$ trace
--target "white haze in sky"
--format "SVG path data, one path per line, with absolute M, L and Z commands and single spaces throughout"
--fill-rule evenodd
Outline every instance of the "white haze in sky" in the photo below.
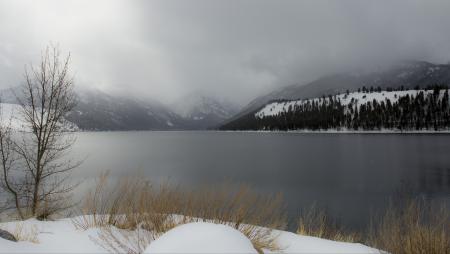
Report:
M 42 49 L 51 42 L 58 43 L 63 52 L 72 52 L 72 69 L 75 75 L 77 85 L 96 88 L 116 93 L 124 93 L 154 98 L 167 103 L 192 92 L 200 92 L 226 98 L 244 104 L 255 97 L 280 87 L 296 83 L 304 83 L 326 74 L 362 67 L 376 67 L 389 62 L 409 59 L 430 61 L 436 63 L 447 63 L 450 59 L 450 0 L 437 1 L 401 0 L 393 1 L 331 1 L 275 0 L 271 1 L 253 0 L 202 0 L 163 0 L 159 1 L 141 0 L 0 0 L 0 88 L 18 85 L 23 79 L 24 65 L 37 62 Z

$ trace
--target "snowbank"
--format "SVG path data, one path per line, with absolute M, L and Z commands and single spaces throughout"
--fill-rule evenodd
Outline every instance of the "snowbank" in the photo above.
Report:
M 36 242 L 24 241 L 15 242 L 0 239 L 0 253 L 108 253 L 101 246 L 95 243 L 99 238 L 100 229 L 96 228 L 85 230 L 77 230 L 70 219 L 63 219 L 55 221 L 38 221 L 33 219 L 20 222 L 14 222 L 0 223 L 0 228 L 7 230 L 14 233 L 17 229 L 21 230 L 23 235 L 35 234 Z M 147 246 L 145 253 L 184 253 L 188 252 L 205 253 L 257 253 L 251 243 L 243 234 L 228 226 L 208 223 L 192 223 L 179 226 L 167 232 Z M 278 245 L 283 248 L 282 253 L 379 253 L 379 251 L 360 244 L 339 242 L 312 237 L 299 235 L 284 231 L 274 231 L 278 236 Z
M 277 231 L 273 233 L 279 233 L 278 243 L 281 248 L 283 253 L 319 253 L 324 254 L 329 253 L 338 254 L 349 254 L 356 253 L 360 254 L 367 253 L 381 253 L 378 249 L 371 248 L 359 243 L 352 243 L 340 242 L 313 237 L 300 235 L 289 232 L 283 231 Z
M 91 229 L 84 231 L 76 230 L 70 219 L 65 219 L 54 221 L 40 221 L 33 219 L 17 222 L 0 223 L 0 228 L 4 229 L 10 232 L 22 231 L 22 235 L 30 237 L 32 234 L 36 234 L 37 241 L 36 243 L 25 241 L 14 242 L 2 239 L 0 239 L 0 253 L 106 253 L 106 251 L 92 241 L 91 237 L 97 237 L 98 235 L 99 229 Z
M 195 223 L 190 223 L 178 226 L 162 235 L 162 236 L 150 244 L 146 249 L 144 253 L 257 253 L 249 239 L 239 231 L 228 226 L 202 222 L 197 222 Z

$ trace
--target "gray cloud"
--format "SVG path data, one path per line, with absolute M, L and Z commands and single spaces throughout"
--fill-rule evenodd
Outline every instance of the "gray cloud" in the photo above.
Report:
M 51 41 L 59 43 L 64 52 L 71 51 L 73 58 L 73 67 L 78 85 L 153 97 L 167 103 L 185 94 L 198 91 L 228 98 L 243 103 L 261 94 L 292 83 L 304 83 L 323 75 L 359 67 L 374 66 L 393 61 L 407 59 L 425 60 L 435 62 L 448 62 L 450 58 L 450 34 L 447 29 L 450 22 L 450 1 L 421 1 L 417 0 L 399 1 L 287 1 L 264 1 L 260 0 L 224 1 L 213 0 L 169 1 L 100 0 L 96 1 L 80 0 L 65 1 L 51 0 L 36 1 L 30 0 L 0 0 L 0 86 L 5 87 L 16 84 L 21 81 L 24 64 L 37 61 L 41 49 Z

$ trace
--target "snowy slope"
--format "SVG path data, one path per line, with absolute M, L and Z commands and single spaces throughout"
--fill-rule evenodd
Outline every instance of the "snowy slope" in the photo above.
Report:
M 20 110 L 20 106 L 16 104 L 2 103 L 0 103 L 0 117 L 2 124 L 10 124 L 11 128 L 17 130 L 24 130 L 26 129 L 24 121 L 21 120 L 19 115 Z
M 99 230 L 97 229 L 90 229 L 86 231 L 77 231 L 69 219 L 67 219 L 56 221 L 40 221 L 33 219 L 21 222 L 0 223 L 0 228 L 8 231 L 14 234 L 16 232 L 21 230 L 23 235 L 27 235 L 31 236 L 36 233 L 37 242 L 26 241 L 12 242 L 0 238 L 0 253 L 107 253 L 104 249 L 94 243 L 91 239 L 91 237 L 97 237 Z
M 21 110 L 20 105 L 16 104 L 4 103 L 0 103 L 0 121 L 4 124 L 10 124 L 11 128 L 16 130 L 23 131 L 29 131 L 27 125 L 23 120 L 21 116 L 20 111 Z M 63 122 L 63 126 L 64 130 L 69 131 L 77 131 L 79 130 L 78 126 L 66 120 Z
M 26 235 L 30 238 L 35 238 L 35 242 L 25 241 L 13 242 L 0 238 L 0 253 L 108 253 L 98 244 L 100 229 L 96 228 L 85 230 L 76 229 L 70 218 L 53 221 L 38 221 L 34 219 L 21 222 L 14 222 L 0 223 L 0 228 L 13 232 L 22 231 L 22 235 Z M 145 253 L 178 253 L 182 252 L 209 253 L 256 253 L 251 247 L 251 243 L 239 232 L 227 226 L 204 223 L 192 223 L 181 225 L 167 232 L 148 245 Z M 278 243 L 283 249 L 283 253 L 379 253 L 379 251 L 361 244 L 340 242 L 299 235 L 284 231 L 274 231 L 278 236 Z
M 359 106 L 368 102 L 375 100 L 378 102 L 385 101 L 388 99 L 393 103 L 397 101 L 399 97 L 408 95 L 414 97 L 422 91 L 424 94 L 426 96 L 433 93 L 433 90 L 409 90 L 405 91 L 385 91 L 368 93 L 360 92 L 353 92 L 348 94 L 339 94 L 333 97 L 337 100 L 340 100 L 343 105 L 347 106 L 352 103 L 353 98 L 353 105 Z M 321 103 L 326 102 L 330 99 L 327 96 L 325 99 L 321 98 L 317 98 L 302 100 L 298 100 L 275 102 L 270 103 L 264 106 L 262 109 L 255 113 L 255 117 L 260 118 L 267 116 L 275 116 L 283 112 L 287 112 L 291 108 L 311 102 L 316 102 Z M 440 96 L 443 96 L 444 90 L 442 90 Z

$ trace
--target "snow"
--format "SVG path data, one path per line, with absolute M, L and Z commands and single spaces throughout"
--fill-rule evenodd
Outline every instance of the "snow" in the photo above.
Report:
M 317 237 L 305 236 L 283 231 L 273 232 L 278 234 L 279 232 L 278 243 L 281 248 L 283 253 L 335 253 L 333 254 L 344 253 L 348 254 L 355 253 L 361 254 L 364 253 L 381 253 L 378 249 L 371 248 L 361 244 L 357 243 L 352 243 L 340 242 L 318 238 Z
M 249 239 L 239 231 L 228 226 L 202 222 L 183 224 L 170 230 L 154 241 L 147 247 L 144 253 L 228 253 L 257 253 Z
M 2 103 L 0 103 L 0 118 L 2 122 L 6 124 L 10 123 L 12 129 L 20 130 L 24 130 L 26 129 L 24 121 L 20 120 L 19 118 L 20 106 L 16 104 Z
M 11 124 L 11 128 L 15 130 L 22 131 L 28 131 L 29 129 L 27 125 L 23 119 L 21 119 L 21 106 L 17 104 L 4 103 L 0 103 L 0 121 L 4 124 Z M 77 126 L 71 122 L 65 120 L 63 124 L 64 129 L 67 131 L 75 131 L 79 130 L 78 126 Z
M 22 232 L 35 232 L 37 242 L 24 241 L 12 242 L 0 238 L 0 253 L 106 253 L 108 252 L 95 242 L 98 240 L 101 229 L 93 228 L 86 230 L 77 229 L 69 218 L 52 221 L 40 221 L 33 219 L 0 223 L 0 228 L 13 232 L 22 226 Z M 202 222 L 197 222 L 178 226 L 162 235 L 147 246 L 145 253 L 194 253 L 257 253 L 251 243 L 242 233 L 228 226 Z M 276 230 L 272 233 L 278 236 L 277 241 L 283 253 L 379 253 L 378 250 L 356 243 L 346 243 L 299 235 L 289 232 Z
M 23 227 L 24 233 L 31 232 L 32 227 L 37 230 L 37 235 L 38 243 L 34 243 L 26 241 L 12 242 L 0 238 L 0 253 L 105 253 L 106 251 L 91 240 L 91 237 L 96 237 L 100 229 L 91 229 L 84 231 L 76 230 L 70 219 L 64 219 L 56 221 L 40 221 L 33 219 L 20 222 L 17 221 L 0 224 L 0 228 L 4 229 L 11 232 L 15 231 L 17 227 Z
M 401 97 L 408 95 L 415 97 L 418 93 L 423 92 L 426 97 L 428 93 L 429 94 L 433 93 L 433 90 L 408 90 L 404 91 L 385 91 L 368 93 L 360 92 L 353 92 L 348 94 L 339 94 L 334 97 L 341 101 L 342 105 L 349 105 L 353 99 L 355 103 L 358 107 L 363 104 L 366 104 L 367 102 L 375 100 L 379 102 L 384 101 L 388 99 L 393 103 L 397 101 Z M 255 113 L 255 117 L 260 118 L 267 116 L 274 116 L 287 111 L 295 106 L 305 104 L 309 102 L 314 102 L 323 103 L 323 98 L 312 98 L 314 99 L 298 100 L 287 101 L 277 102 L 273 102 L 266 105 L 262 109 Z M 445 91 L 441 90 L 441 97 Z M 326 96 L 325 101 L 330 100 Z

